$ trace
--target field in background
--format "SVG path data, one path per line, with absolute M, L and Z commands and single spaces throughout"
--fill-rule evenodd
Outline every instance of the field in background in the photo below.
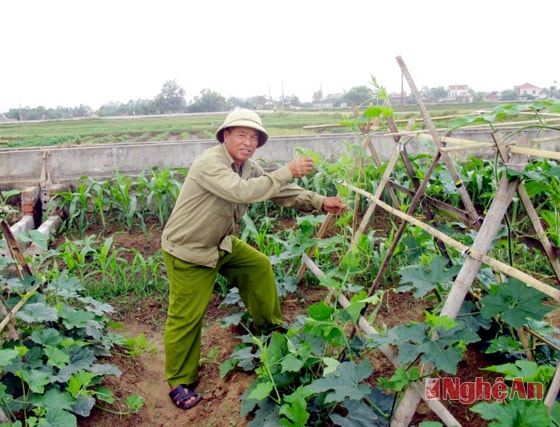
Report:
M 155 141 L 201 139 L 212 139 L 214 130 L 218 128 L 227 112 L 212 113 L 107 118 L 98 118 L 40 121 L 14 122 L 0 122 L 0 149 L 11 148 L 49 146 Z M 259 111 L 265 125 L 271 136 L 310 135 L 318 133 L 327 133 L 349 131 L 343 124 L 354 117 L 349 109 L 338 110 L 296 111 Z M 493 109 L 496 104 L 468 104 L 454 105 L 446 104 L 427 106 L 432 118 L 443 117 L 448 121 L 451 117 L 463 115 L 476 111 Z M 396 120 L 406 120 L 412 117 L 421 118 L 415 106 L 394 106 Z M 438 127 L 445 127 L 446 121 L 438 122 Z

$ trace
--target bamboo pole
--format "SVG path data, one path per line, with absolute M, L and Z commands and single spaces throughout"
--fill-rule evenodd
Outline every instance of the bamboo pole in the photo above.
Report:
M 560 363 L 557 363 L 555 373 L 552 381 L 547 392 L 544 402 L 545 405 L 548 409 L 550 413 L 553 405 L 556 401 L 558 394 L 560 390 Z
M 15 315 L 23 306 L 27 301 L 39 288 L 40 284 L 35 286 L 20 299 L 20 300 L 4 318 L 0 324 L 0 333 L 4 329 L 9 322 L 12 321 Z
M 493 268 L 519 280 L 547 295 L 560 303 L 560 290 L 554 288 L 517 269 L 490 257 L 480 252 L 472 247 L 469 247 L 445 234 L 437 229 L 399 210 L 393 208 L 379 199 L 374 199 L 374 196 L 366 191 L 351 185 L 347 184 L 347 188 L 360 193 L 388 212 L 422 229 L 433 236 L 443 241 L 448 245 L 456 249 L 470 258 L 474 259 L 488 265 Z
M 435 144 L 438 149 L 443 146 L 438 133 L 422 100 L 422 98 L 404 62 L 399 55 L 396 59 L 401 69 L 403 76 L 406 77 L 411 93 L 413 94 L 421 114 L 430 133 L 433 138 Z M 464 206 L 471 219 L 473 225 L 478 224 L 479 216 L 470 197 L 470 196 L 463 185 L 457 185 L 457 190 L 460 196 Z M 459 183 L 462 182 L 456 169 L 455 164 L 451 158 L 447 153 L 442 153 L 442 159 L 445 164 L 447 169 L 455 183 Z
M 436 400 L 424 399 L 429 408 L 438 415 L 441 420 L 448 426 L 462 426 L 459 422 L 440 401 Z M 313 274 L 320 279 L 326 278 L 326 276 L 313 261 L 304 253 L 302 256 L 302 261 Z M 383 346 L 378 348 L 397 369 L 400 365 L 398 356 L 390 346 Z M 372 335 L 379 335 L 375 329 L 363 316 L 359 316 L 358 323 L 359 327 L 367 334 Z M 346 310 L 350 305 L 350 302 L 342 293 L 338 293 L 337 298 L 338 303 Z M 415 393 L 421 398 L 423 398 L 423 391 L 419 384 L 411 384 Z
M 399 157 L 399 151 L 397 147 L 393 152 L 386 169 L 381 179 L 376 191 L 375 199 L 379 199 L 388 183 L 390 176 L 393 171 L 397 161 Z M 357 243 L 360 236 L 364 231 L 376 207 L 375 202 L 370 204 L 370 205 L 366 211 L 358 228 L 357 232 L 354 233 L 350 245 L 350 251 L 354 248 Z
M 517 188 L 517 192 L 521 200 L 544 251 L 547 256 L 556 275 L 558 281 L 560 281 L 560 262 L 544 229 L 538 214 L 528 194 L 523 182 L 520 182 Z M 507 165 L 510 161 L 510 153 L 516 148 L 524 148 L 514 146 L 511 150 L 507 150 L 503 141 L 503 135 L 499 132 L 492 134 L 503 162 Z
M 504 175 L 500 182 L 489 210 L 468 254 L 474 250 L 485 256 L 490 248 L 518 186 L 519 178 L 511 181 Z M 457 276 L 444 304 L 440 315 L 455 319 L 480 269 L 482 261 L 471 256 L 466 259 Z M 401 411 L 400 404 L 395 414 L 395 418 L 401 426 L 408 425 L 414 414 L 409 408 L 415 401 L 418 405 L 418 398 L 414 393 L 407 390 L 402 401 L 407 403 Z M 519 171 L 525 167 L 527 160 L 526 156 L 516 155 L 511 157 L 511 163 L 510 167 L 514 170 Z M 520 146 L 528 146 L 532 143 L 528 137 L 522 137 L 519 141 Z M 426 367 L 428 372 L 432 370 L 433 366 L 429 363 Z
M 19 334 L 16 329 L 14 323 L 8 320 L 7 325 L 8 329 L 7 330 L 8 336 L 13 340 L 18 340 L 19 338 Z M 2 315 L 4 319 L 12 319 L 8 317 L 10 314 L 6 308 L 4 300 L 0 301 L 0 315 Z M 0 331 L 1 332 L 3 328 Z
M 536 157 L 543 157 L 556 160 L 560 160 L 560 152 L 558 152 L 547 150 L 543 150 L 531 148 L 523 147 L 512 147 L 510 150 L 512 154 L 524 154 Z

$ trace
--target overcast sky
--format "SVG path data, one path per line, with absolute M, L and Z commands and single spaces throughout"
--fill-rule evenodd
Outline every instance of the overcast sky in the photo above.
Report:
M 19 106 L 72 107 L 84 104 L 95 109 L 111 101 L 127 102 L 131 99 L 151 99 L 160 92 L 165 81 L 175 79 L 186 91 L 187 102 L 206 88 L 227 97 L 263 95 L 277 98 L 294 94 L 303 102 L 310 101 L 314 92 L 322 88 L 324 94 L 345 92 L 355 86 L 370 85 L 372 75 L 391 92 L 400 92 L 402 74 L 395 58 L 401 56 L 418 88 L 466 84 L 476 91 L 504 90 L 528 82 L 540 87 L 549 87 L 560 80 L 560 60 L 558 54 L 558 25 L 560 2 L 556 0 L 525 2 L 506 0 L 480 0 L 460 1 L 440 0 L 338 1 L 316 0 L 175 0 L 144 1 L 140 0 L 9 0 L 0 5 L 0 113 Z

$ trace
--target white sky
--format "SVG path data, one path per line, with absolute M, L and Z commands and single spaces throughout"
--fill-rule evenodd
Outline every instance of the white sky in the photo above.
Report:
M 504 90 L 528 82 L 540 87 L 549 87 L 560 80 L 559 38 L 557 29 L 560 7 L 558 0 L 527 2 L 504 0 L 391 0 L 387 1 L 365 0 L 328 1 L 324 0 L 156 0 L 10 0 L 0 4 L 0 113 L 19 106 L 72 107 L 84 104 L 95 109 L 111 101 L 127 102 L 131 99 L 152 99 L 161 91 L 164 81 L 175 79 L 186 91 L 187 102 L 206 88 L 228 97 L 271 96 L 276 99 L 283 95 L 297 95 L 302 102 L 310 101 L 314 92 L 322 88 L 324 95 L 346 91 L 355 86 L 370 85 L 372 75 L 391 92 L 400 92 L 402 74 L 395 58 L 401 56 L 418 88 L 466 84 L 476 91 Z M 410 92 L 405 80 L 404 91 Z

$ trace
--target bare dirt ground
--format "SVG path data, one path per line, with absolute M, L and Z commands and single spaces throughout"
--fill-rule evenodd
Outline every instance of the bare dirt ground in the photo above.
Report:
M 90 417 L 80 420 L 79 425 L 89 427 L 178 426 L 230 427 L 247 426 L 251 419 L 240 417 L 241 396 L 248 388 L 254 377 L 251 373 L 235 372 L 224 378 L 220 378 L 219 365 L 230 356 L 235 346 L 241 342 L 235 329 L 231 327 L 223 328 L 220 323 L 220 319 L 230 314 L 228 307 L 222 307 L 220 298 L 215 295 L 208 310 L 203 335 L 202 351 L 203 359 L 197 391 L 203 395 L 203 400 L 192 409 L 184 411 L 175 407 L 168 396 L 169 390 L 164 378 L 163 332 L 165 321 L 165 298 L 142 299 L 131 297 L 113 305 L 116 310 L 114 318 L 125 326 L 119 333 L 132 337 L 143 333 L 150 344 L 149 349 L 137 357 L 116 356 L 107 361 L 118 366 L 122 372 L 121 377 L 106 377 L 105 384 L 115 392 L 117 403 L 109 408 L 112 412 L 96 408 Z M 391 327 L 412 320 L 422 320 L 426 304 L 413 298 L 410 294 L 388 292 L 386 301 L 376 316 L 376 324 Z M 305 313 L 308 306 L 325 298 L 326 289 L 302 283 L 296 292 L 285 299 L 282 308 L 285 319 L 289 324 L 297 315 Z M 465 381 L 477 376 L 489 376 L 477 369 L 490 364 L 477 350 L 469 350 L 458 368 L 458 376 Z M 160 235 L 156 232 L 147 240 L 144 235 L 115 234 L 115 243 L 131 248 L 152 252 L 158 249 Z M 488 425 L 478 415 L 469 411 L 467 406 L 455 402 L 449 409 L 462 424 L 475 427 Z M 370 380 L 373 385 L 379 377 L 390 377 L 395 369 L 381 352 L 369 355 L 375 371 Z M 134 394 L 140 394 L 146 404 L 135 414 L 121 415 L 114 413 L 126 410 L 125 399 Z M 413 421 L 414 426 L 425 420 L 440 421 L 425 404 L 421 402 Z M 217 347 L 218 351 L 214 358 L 206 358 L 210 351 Z

